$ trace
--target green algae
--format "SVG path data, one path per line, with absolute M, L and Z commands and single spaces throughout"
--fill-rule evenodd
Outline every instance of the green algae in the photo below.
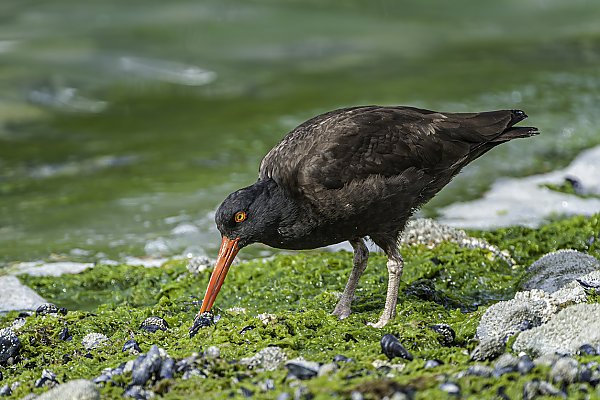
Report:
M 331 374 L 299 383 L 316 399 L 348 398 L 353 390 L 358 390 L 368 399 L 379 398 L 400 388 L 415 392 L 415 398 L 444 398 L 449 396 L 439 388 L 440 383 L 472 365 L 468 356 L 475 346 L 475 330 L 487 304 L 513 296 L 527 266 L 544 253 L 561 248 L 573 248 L 599 257 L 600 214 L 554 221 L 538 229 L 512 228 L 476 233 L 501 249 L 508 249 L 518 264 L 511 267 L 480 249 L 465 249 L 449 242 L 432 249 L 417 245 L 402 249 L 406 264 L 397 310 L 398 316 L 383 329 L 373 329 L 365 323 L 376 320 L 383 306 L 387 276 L 384 256 L 374 253 L 357 292 L 353 314 L 341 321 L 330 315 L 351 268 L 352 254 L 345 252 L 316 254 L 312 252 L 278 255 L 270 259 L 244 262 L 234 266 L 220 295 L 215 312 L 222 317 L 216 325 L 201 330 L 191 339 L 187 333 L 198 307 L 197 301 L 208 280 L 210 270 L 195 276 L 187 271 L 185 260 L 172 261 L 160 268 L 100 265 L 76 275 L 67 275 L 56 278 L 21 276 L 22 280 L 50 301 L 69 308 L 67 315 L 30 316 L 17 332 L 23 346 L 16 364 L 3 367 L 4 383 L 22 382 L 12 395 L 17 398 L 31 392 L 40 393 L 47 389 L 32 387 L 44 368 L 55 372 L 59 382 L 80 378 L 93 379 L 105 368 L 113 368 L 136 357 L 120 350 L 126 340 L 135 338 L 145 353 L 153 343 L 165 349 L 170 356 L 179 359 L 212 346 L 220 347 L 221 358 L 211 361 L 209 377 L 160 381 L 152 388 L 166 399 L 188 398 L 201 395 L 205 398 L 241 397 L 250 390 L 255 398 L 274 398 L 283 391 L 293 394 L 298 387 L 286 378 L 287 371 L 282 367 L 274 371 L 255 371 L 232 361 L 251 356 L 267 346 L 280 346 L 290 359 L 301 356 L 308 360 L 327 363 L 338 353 L 353 358 Z M 511 398 L 520 398 L 525 382 L 535 378 L 548 380 L 548 367 L 536 367 L 530 375 L 506 374 L 499 378 L 465 377 L 458 380 L 463 398 L 493 398 L 499 393 L 505 393 Z M 375 368 L 373 363 L 387 361 L 378 343 L 384 333 L 394 333 L 415 357 L 413 361 L 394 359 L 397 369 L 389 367 Z M 171 328 L 166 332 L 147 333 L 138 327 L 148 316 L 161 316 Z M 453 346 L 444 347 L 442 338 L 428 326 L 437 323 L 447 323 L 457 332 Z M 110 340 L 105 346 L 86 351 L 81 344 L 82 337 L 92 332 L 104 333 Z M 121 398 L 122 387 L 108 385 L 101 388 L 102 398 Z M 14 311 L 0 318 L 0 327 L 8 326 L 18 315 Z M 440 359 L 444 364 L 433 369 L 423 368 L 427 359 Z M 275 391 L 261 391 L 260 386 L 267 378 L 275 382 Z M 72 341 L 59 340 L 59 334 L 66 326 L 73 337 Z M 576 399 L 580 394 L 573 384 L 566 393 Z M 261 313 L 274 314 L 267 324 L 257 317 Z M 127 375 L 116 378 L 116 382 L 129 384 Z M 597 357 L 584 356 L 581 361 L 597 361 Z M 597 398 L 593 388 L 587 385 L 592 398 Z M 598 301 L 598 296 L 592 295 L 590 301 Z

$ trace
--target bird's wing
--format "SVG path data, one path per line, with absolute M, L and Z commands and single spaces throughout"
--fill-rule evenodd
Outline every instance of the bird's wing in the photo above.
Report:
M 481 154 L 476 154 L 485 144 L 498 138 L 508 127 L 522 119 L 509 110 L 480 113 L 440 113 L 408 107 L 389 107 L 367 106 L 333 111 L 316 117 L 300 125 L 291 132 L 263 158 L 259 172 L 259 179 L 271 178 L 294 195 L 304 196 L 310 199 L 324 190 L 339 189 L 350 183 L 376 176 L 394 177 L 403 174 L 411 168 L 429 175 L 471 160 Z

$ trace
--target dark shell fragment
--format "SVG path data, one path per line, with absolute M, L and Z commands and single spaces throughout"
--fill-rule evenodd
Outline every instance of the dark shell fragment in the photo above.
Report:
M 429 326 L 430 329 L 441 335 L 440 342 L 441 345 L 448 347 L 453 345 L 455 340 L 456 335 L 455 332 L 450 325 L 441 323 L 443 324 L 437 324 Z
M 241 329 L 240 334 L 243 334 L 250 330 L 255 329 L 255 326 L 253 325 L 248 325 Z
M 192 326 L 189 331 L 190 338 L 194 337 L 198 332 L 202 328 L 210 326 L 214 324 L 213 314 L 206 312 L 201 314 L 196 315 Z
M 36 316 L 43 315 L 54 314 L 58 314 L 59 310 L 57 306 L 51 303 L 44 303 L 39 306 L 36 310 Z
M 59 339 L 65 341 L 71 341 L 73 338 L 68 329 L 68 327 L 64 327 L 62 331 L 59 334 Z
M 153 316 L 145 319 L 139 328 L 148 332 L 153 333 L 159 330 L 166 331 L 169 327 L 167 323 L 163 318 Z
M 584 345 L 580 346 L 577 352 L 577 354 L 582 355 L 596 355 L 597 353 L 596 348 L 595 348 L 589 344 L 582 344 Z
M 290 375 L 299 379 L 303 380 L 310 379 L 317 376 L 319 369 L 319 363 L 313 362 L 297 359 L 299 360 L 291 360 L 285 363 L 285 366 L 288 370 Z
M 396 357 L 400 357 L 409 360 L 413 360 L 413 356 L 406 350 L 395 336 L 391 334 L 387 334 L 382 337 L 380 344 L 383 352 L 390 360 Z
M 142 352 L 142 351 L 138 344 L 136 340 L 132 339 L 131 339 L 127 341 L 126 341 L 122 349 L 122 352 L 128 351 L 128 349 L 131 353 L 138 354 Z

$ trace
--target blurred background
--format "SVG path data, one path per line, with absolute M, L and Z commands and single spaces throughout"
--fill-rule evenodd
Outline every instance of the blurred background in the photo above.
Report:
M 51 1 L 3 0 L 0 4 L 0 265 L 19 260 L 121 258 L 125 255 L 171 256 L 179 254 L 215 256 L 220 239 L 213 222 L 214 210 L 229 192 L 254 182 L 262 156 L 297 124 L 319 113 L 340 107 L 364 104 L 407 105 L 456 112 L 522 107 L 530 117 L 528 124 L 539 127 L 543 135 L 502 146 L 471 165 L 420 214 L 434 216 L 439 207 L 479 197 L 496 179 L 509 176 L 525 176 L 564 167 L 581 151 L 600 143 L 600 2 L 593 0 L 406 1 L 238 0 Z M 268 247 L 254 246 L 241 256 L 268 254 Z

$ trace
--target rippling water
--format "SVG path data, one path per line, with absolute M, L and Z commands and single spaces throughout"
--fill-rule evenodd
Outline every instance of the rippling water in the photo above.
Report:
M 290 129 L 311 116 L 338 107 L 362 104 L 404 104 L 448 111 L 475 111 L 500 108 L 523 108 L 530 116 L 529 124 L 538 126 L 544 135 L 500 147 L 470 166 L 422 212 L 431 215 L 441 206 L 479 196 L 498 177 L 531 175 L 564 167 L 580 151 L 600 143 L 600 23 L 600 2 L 547 0 L 398 2 L 392 1 L 131 1 L 82 2 L 73 0 L 42 2 L 3 0 L 0 7 L 0 262 L 46 258 L 117 258 L 127 254 L 169 255 L 186 253 L 214 255 L 219 239 L 211 218 L 215 208 L 229 191 L 254 182 L 260 158 Z M 267 247 L 255 246 L 246 256 L 268 251 Z

